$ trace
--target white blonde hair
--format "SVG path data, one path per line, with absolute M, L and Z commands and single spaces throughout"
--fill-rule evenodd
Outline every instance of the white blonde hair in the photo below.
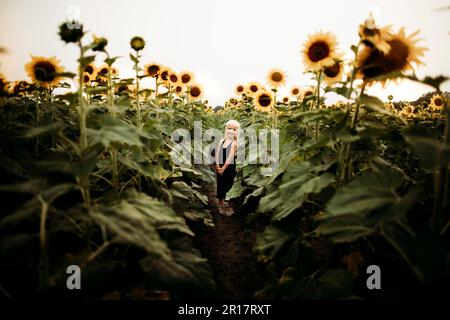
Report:
M 237 130 L 239 134 L 240 125 L 239 122 L 233 119 L 230 120 L 228 120 L 225 125 L 224 133 L 224 137 L 226 137 L 226 127 L 229 125 L 233 125 L 237 127 L 238 128 Z M 237 140 L 237 135 L 235 138 L 236 142 Z

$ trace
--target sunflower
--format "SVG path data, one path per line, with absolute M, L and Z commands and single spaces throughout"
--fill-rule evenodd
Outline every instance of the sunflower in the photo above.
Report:
M 295 86 L 291 88 L 290 93 L 292 96 L 297 97 L 298 97 L 301 92 L 301 89 L 299 87 Z
M 88 84 L 89 83 L 94 79 L 96 78 L 92 78 L 92 77 L 89 73 L 85 72 L 83 74 L 83 78 L 82 80 L 84 84 Z
M 386 55 L 390 52 L 391 47 L 388 41 L 392 40 L 392 35 L 391 26 L 387 26 L 380 28 L 376 27 L 375 21 L 371 13 L 369 17 L 363 24 L 360 25 L 358 33 L 360 37 L 362 43 L 363 43 L 370 48 L 374 48 Z
M 429 107 L 430 107 L 432 111 L 440 111 L 443 109 L 444 101 L 442 97 L 443 96 L 438 95 L 434 95 L 430 100 L 430 102 Z
M 180 80 L 179 76 L 176 72 L 172 71 L 173 72 L 170 72 L 168 77 L 169 83 L 173 86 L 177 86 Z
M 309 96 L 313 95 L 314 93 L 314 89 L 312 87 L 309 87 L 302 89 L 300 95 L 301 98 L 304 99 Z
M 97 69 L 93 63 L 91 63 L 87 64 L 84 68 L 83 71 L 87 73 L 92 77 L 95 79 L 96 75 Z
M 202 87 L 198 84 L 193 84 L 190 88 L 189 93 L 189 97 L 193 100 L 197 100 L 201 99 L 203 95 L 203 91 Z
M 182 85 L 188 85 L 192 83 L 194 79 L 194 74 L 188 71 L 184 71 L 180 73 L 180 77 Z
M 409 70 L 413 70 L 413 62 L 417 65 L 422 65 L 424 64 L 420 59 L 428 49 L 424 47 L 417 47 L 416 44 L 421 39 L 413 39 L 419 32 L 419 30 L 408 36 L 405 35 L 405 29 L 401 28 L 398 33 L 393 35 L 391 40 L 387 41 L 391 48 L 388 54 L 386 55 L 381 51 L 367 47 L 363 48 L 357 58 L 358 76 L 368 82 L 376 81 L 374 78 L 386 74 L 397 71 L 403 72 Z M 383 84 L 388 80 L 384 79 L 379 81 Z
M 271 110 L 273 102 L 273 95 L 271 92 L 267 91 L 260 91 L 256 96 L 254 100 L 255 105 L 256 109 L 264 112 L 268 112 Z
M 262 88 L 262 86 L 256 82 L 251 82 L 247 85 L 246 90 L 249 94 L 253 96 L 254 95 L 258 93 Z
M 172 72 L 172 70 L 170 68 L 166 67 L 162 66 L 164 67 L 161 67 L 159 76 L 160 82 L 161 83 L 167 85 L 169 84 L 169 76 Z
M 0 96 L 2 96 L 6 95 L 7 91 L 6 90 L 6 85 L 7 87 L 8 82 L 3 74 L 0 74 Z
M 245 93 L 245 89 L 244 85 L 240 84 L 236 86 L 235 89 L 235 93 L 238 95 L 243 95 L 241 94 Z
M 286 76 L 284 72 L 282 70 L 274 68 L 269 73 L 267 77 L 268 84 L 273 88 L 277 88 L 284 85 L 286 80 Z
M 57 86 L 62 79 L 58 74 L 64 71 L 64 68 L 59 65 L 59 61 L 55 57 L 51 57 L 47 58 L 38 56 L 32 56 L 32 61 L 31 61 L 25 65 L 25 70 L 34 83 L 42 87 L 48 88 L 53 86 Z
M 308 71 L 316 71 L 321 69 L 327 66 L 331 66 L 335 63 L 334 59 L 337 53 L 337 39 L 332 33 L 328 32 L 319 32 L 310 36 L 304 45 L 302 51 L 304 63 Z
M 179 84 L 175 86 L 175 92 L 177 95 L 181 95 L 183 91 L 183 86 L 182 86 Z
M 284 96 L 282 99 L 282 102 L 285 104 L 289 104 L 290 98 L 288 96 Z
M 118 69 L 114 67 L 110 67 L 106 64 L 98 68 L 97 73 L 97 79 L 101 79 L 99 80 L 104 81 L 106 80 L 108 76 L 109 68 L 111 69 L 111 77 L 119 76 L 118 75 Z
M 16 81 L 8 83 L 5 87 L 5 92 L 11 95 L 19 95 L 30 88 L 30 83 L 29 83 L 26 81 L 20 80 L 22 81 Z
M 410 118 L 414 117 L 414 113 L 415 109 L 411 104 L 408 103 L 404 105 L 400 113 L 402 115 L 408 118 Z
M 130 44 L 131 48 L 137 51 L 143 50 L 145 46 L 145 42 L 143 38 L 139 36 L 135 36 L 131 39 Z
M 329 85 L 333 84 L 342 80 L 343 74 L 344 74 L 343 69 L 343 63 L 340 61 L 335 61 L 334 65 L 328 66 L 323 68 L 324 78 L 324 82 Z
M 156 77 L 160 74 L 161 68 L 161 66 L 155 63 L 151 63 L 149 64 L 148 64 L 144 67 L 145 73 L 148 76 L 152 77 Z

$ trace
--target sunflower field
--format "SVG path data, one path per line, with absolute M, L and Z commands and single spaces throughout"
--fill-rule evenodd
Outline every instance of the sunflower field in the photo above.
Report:
M 59 26 L 59 37 L 79 54 L 77 70 L 66 71 L 56 57 L 33 56 L 24 66 L 30 81 L 11 81 L 0 75 L 0 193 L 3 200 L 0 221 L 0 294 L 3 298 L 94 299 L 196 299 L 213 298 L 236 299 L 386 299 L 449 294 L 450 274 L 450 109 L 448 93 L 440 90 L 447 76 L 418 78 L 414 73 L 427 49 L 419 45 L 418 32 L 410 34 L 403 28 L 379 27 L 371 17 L 359 26 L 359 42 L 348 49 L 355 58 L 347 62 L 333 32 L 316 32 L 303 44 L 300 57 L 316 85 L 291 87 L 287 96 L 280 95 L 286 76 L 284 69 L 268 69 L 267 78 L 245 84 L 236 79 L 235 95 L 214 110 L 204 98 L 204 87 L 196 81 L 194 72 L 174 70 L 159 63 L 142 61 L 142 51 L 148 49 L 142 36 L 133 37 L 126 57 L 134 67 L 134 78 L 122 78 L 115 64 L 118 57 L 110 56 L 106 37 L 88 37 L 83 25 L 66 22 Z M 273 171 L 266 164 L 238 163 L 235 181 L 227 196 L 236 213 L 229 218 L 218 214 L 215 196 L 215 171 L 209 164 L 180 165 L 172 160 L 176 144 L 170 136 L 178 127 L 194 132 L 194 121 L 202 122 L 202 129 L 222 128 L 228 119 L 235 119 L 247 130 L 279 129 L 279 155 Z M 405 78 L 426 84 L 431 90 L 416 101 L 383 101 L 364 92 L 373 84 L 390 82 Z M 69 265 L 80 266 L 82 290 L 68 290 L 67 279 Z M 377 266 L 381 274 L 381 288 L 370 289 L 368 266 Z M 327 105 L 324 97 L 332 92 L 343 97 L 343 102 Z M 152 81 L 150 89 L 140 83 L 145 79 Z

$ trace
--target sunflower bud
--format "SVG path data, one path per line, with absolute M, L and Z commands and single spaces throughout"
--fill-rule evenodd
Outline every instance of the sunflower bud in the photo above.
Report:
M 94 35 L 93 36 L 93 44 L 92 42 L 93 47 L 92 50 L 95 51 L 104 51 L 107 44 L 108 44 L 108 40 L 106 38 L 102 37 L 98 37 Z
M 68 21 L 66 22 L 65 22 L 59 26 L 59 33 L 58 33 L 61 38 L 61 39 L 67 43 L 75 43 L 79 41 L 83 36 L 84 35 L 83 30 L 83 25 L 75 21 Z
M 138 36 L 136 36 L 131 39 L 130 44 L 133 50 L 138 51 L 143 50 L 145 46 L 145 42 L 143 38 Z

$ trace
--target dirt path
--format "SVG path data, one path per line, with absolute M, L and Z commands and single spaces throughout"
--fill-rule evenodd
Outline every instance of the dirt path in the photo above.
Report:
M 262 269 L 258 267 L 253 251 L 253 246 L 256 235 L 256 230 L 246 228 L 245 219 L 245 213 L 236 213 L 230 217 L 223 216 L 218 211 L 214 185 L 208 188 L 209 205 L 213 219 L 215 228 L 203 228 L 197 231 L 195 241 L 197 246 L 208 259 L 212 269 L 217 286 L 219 299 L 250 299 L 255 291 L 259 289 L 262 283 Z

